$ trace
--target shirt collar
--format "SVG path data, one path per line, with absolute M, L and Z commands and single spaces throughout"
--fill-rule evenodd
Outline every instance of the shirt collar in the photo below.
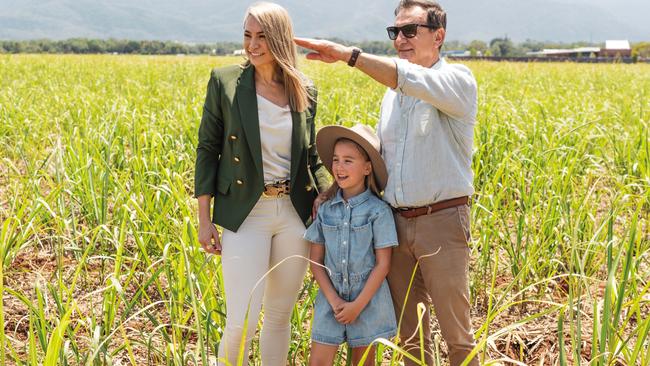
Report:
M 438 70 L 444 65 L 447 63 L 443 57 L 440 57 L 438 61 L 431 66 L 431 69 Z
M 353 207 L 357 206 L 363 203 L 368 200 L 373 193 L 372 193 L 370 189 L 366 189 L 365 191 L 359 194 L 348 199 L 348 203 Z M 342 189 L 339 188 L 337 191 L 336 196 L 333 198 L 331 203 L 332 205 L 345 202 L 342 193 Z

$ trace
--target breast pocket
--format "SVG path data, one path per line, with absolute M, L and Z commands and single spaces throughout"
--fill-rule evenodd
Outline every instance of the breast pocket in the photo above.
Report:
M 337 226 L 329 225 L 322 223 L 321 224 L 324 238 L 326 243 L 338 243 L 338 231 Z
M 351 234 L 354 238 L 354 243 L 360 248 L 364 248 L 369 245 L 372 245 L 372 231 L 371 222 L 361 226 L 352 226 Z
M 433 122 L 434 124 L 433 118 L 437 113 L 432 106 L 424 102 L 420 102 L 414 107 L 413 114 L 413 119 L 415 122 L 415 126 L 418 136 L 427 136 L 431 133 Z

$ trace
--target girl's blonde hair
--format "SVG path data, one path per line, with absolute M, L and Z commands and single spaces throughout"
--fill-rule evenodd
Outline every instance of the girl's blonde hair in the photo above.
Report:
M 302 112 L 309 108 L 311 98 L 307 90 L 307 81 L 303 74 L 297 69 L 297 51 L 296 46 L 293 41 L 294 35 L 292 23 L 288 13 L 284 8 L 279 5 L 268 2 L 259 2 L 250 6 L 247 10 L 244 17 L 244 24 L 250 15 L 259 22 L 265 36 L 266 42 L 270 51 L 278 66 L 276 73 L 276 78 L 283 83 L 286 95 L 288 98 L 291 109 L 298 112 Z M 251 61 L 247 60 L 244 64 L 244 67 L 248 67 Z
M 365 187 L 370 190 L 378 197 L 382 198 L 382 192 L 379 188 L 374 174 L 374 168 L 371 163 L 371 167 L 370 174 L 366 176 L 365 181 Z M 334 148 L 338 144 L 342 142 L 351 143 L 359 151 L 362 156 L 367 162 L 371 162 L 371 160 L 366 150 L 353 140 L 346 138 L 340 138 L 335 141 Z M 327 191 L 327 197 L 334 197 L 339 187 L 335 180 L 334 180 L 332 184 Z M 330 167 L 330 171 L 333 171 L 332 167 Z

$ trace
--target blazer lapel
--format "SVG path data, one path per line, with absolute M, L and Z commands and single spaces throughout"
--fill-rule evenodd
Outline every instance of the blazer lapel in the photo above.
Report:
M 241 124 L 245 134 L 254 164 L 261 177 L 263 174 L 262 159 L 258 113 L 257 98 L 255 89 L 254 72 L 253 66 L 248 66 L 242 73 L 237 87 L 235 96 L 239 110 Z
M 305 135 L 306 127 L 306 117 L 305 112 L 298 112 L 292 111 L 292 123 L 291 156 L 291 168 L 290 177 L 292 185 L 297 175 L 301 163 L 305 145 L 306 143 Z

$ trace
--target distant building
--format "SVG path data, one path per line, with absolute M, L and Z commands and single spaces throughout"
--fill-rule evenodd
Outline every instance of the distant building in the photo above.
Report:
M 234 50 L 232 54 L 234 56 L 240 56 L 245 55 L 245 50 L 243 49 L 237 49 L 239 50 Z
M 626 40 L 607 40 L 604 48 L 594 47 L 581 47 L 570 49 L 543 49 L 542 51 L 528 52 L 527 56 L 537 57 L 576 58 L 598 57 L 599 58 L 626 58 L 631 57 L 631 50 L 629 42 Z
M 629 41 L 625 40 L 606 40 L 605 48 L 601 50 L 600 55 L 602 57 L 607 57 L 618 58 L 623 57 L 623 58 L 627 57 L 631 57 L 631 49 Z
M 471 56 L 471 52 L 468 50 L 450 50 L 446 51 L 442 51 L 441 56 L 444 57 L 467 57 Z M 480 56 L 480 55 L 481 54 L 477 55 Z
M 543 49 L 542 51 L 528 52 L 527 55 L 529 56 L 546 57 L 558 57 L 567 58 L 565 57 L 573 58 L 590 57 L 594 56 L 595 57 L 599 56 L 601 49 L 598 47 L 578 47 L 580 48 L 568 49 Z

